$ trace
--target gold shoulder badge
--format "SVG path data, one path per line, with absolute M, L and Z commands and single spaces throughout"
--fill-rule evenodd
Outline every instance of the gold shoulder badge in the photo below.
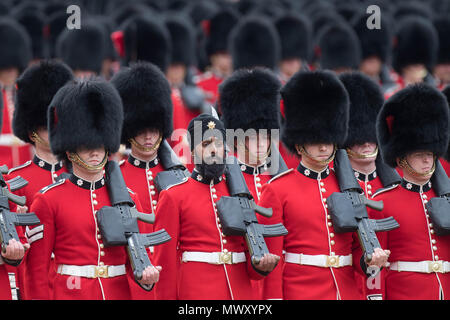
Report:
M 211 121 L 207 124 L 207 125 L 209 129 L 214 129 L 216 125 L 215 122 Z

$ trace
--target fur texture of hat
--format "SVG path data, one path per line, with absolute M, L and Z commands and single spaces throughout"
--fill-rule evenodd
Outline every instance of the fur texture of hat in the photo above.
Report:
M 65 159 L 65 151 L 76 152 L 79 148 L 94 149 L 103 146 L 110 154 L 116 152 L 120 146 L 121 131 L 123 122 L 123 111 L 122 102 L 119 94 L 112 84 L 100 79 L 92 79 L 78 82 L 72 81 L 59 89 L 50 103 L 48 110 L 48 117 L 49 139 L 52 152 L 60 159 Z
M 44 60 L 39 63 L 31 66 L 24 71 L 17 81 L 17 86 L 16 101 L 12 123 L 13 132 L 17 137 L 26 142 L 35 144 L 29 137 L 30 133 L 42 127 L 47 128 L 47 110 L 50 103 L 57 91 L 69 81 L 73 79 L 73 75 L 71 70 L 68 66 L 61 62 Z
M 382 157 L 385 163 L 393 167 L 397 166 L 396 158 L 401 158 L 412 152 L 423 150 L 430 151 L 439 157 L 445 154 L 447 150 L 449 142 L 449 111 L 448 103 L 445 96 L 440 91 L 433 87 L 423 83 L 411 85 L 399 91 L 386 101 L 378 115 L 376 124 L 377 136 Z
M 347 135 L 349 120 L 349 98 L 344 86 L 335 74 L 329 71 L 317 71 L 311 72 L 300 71 L 295 74 L 286 84 L 281 91 L 281 95 L 284 102 L 285 110 L 285 122 L 282 129 L 282 141 L 291 152 L 297 154 L 295 144 L 302 145 L 309 143 L 332 143 L 341 145 L 345 142 Z
M 2 43 L 0 50 L 0 69 L 7 69 L 13 67 L 17 68 L 21 73 L 27 66 L 32 57 L 31 39 L 24 27 L 12 19 L 4 17 L 0 18 L 0 43 Z
M 173 110 L 170 85 L 162 72 L 153 64 L 146 62 L 140 62 L 131 65 L 130 67 L 123 67 L 119 72 L 115 74 L 111 81 L 121 96 L 124 110 L 124 121 L 122 133 L 121 143 L 128 145 L 128 140 L 137 136 L 143 130 L 147 128 L 159 130 L 164 138 L 169 138 L 173 130 L 173 122 L 172 118 Z

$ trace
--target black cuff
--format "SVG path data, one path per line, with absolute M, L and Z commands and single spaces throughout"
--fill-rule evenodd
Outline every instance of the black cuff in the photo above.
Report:
M 3 257 L 1 257 L 4 262 L 5 263 L 11 266 L 16 267 L 20 265 L 23 259 L 15 260 L 10 260 L 2 256 Z
M 368 273 L 369 266 L 366 263 L 364 257 L 364 255 L 362 255 L 360 261 L 360 265 L 362 270 L 366 276 L 367 278 L 372 277 L 373 277 L 379 274 L 383 268 L 384 267 L 379 268 L 378 272 L 374 273 L 369 271 Z
M 151 291 L 154 287 L 155 284 L 149 285 L 142 284 L 140 283 L 136 280 L 135 281 L 140 287 L 146 291 Z

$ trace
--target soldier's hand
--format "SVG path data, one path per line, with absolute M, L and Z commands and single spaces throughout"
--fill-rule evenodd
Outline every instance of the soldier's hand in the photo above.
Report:
M 385 267 L 387 263 L 390 253 L 391 253 L 390 250 L 383 250 L 380 248 L 375 248 L 372 257 L 371 261 L 366 264 L 369 266 L 376 266 L 380 268 Z
M 161 266 L 150 266 L 145 269 L 144 268 L 142 279 L 138 280 L 140 284 L 145 285 L 152 285 L 159 281 L 159 275 L 162 268 Z
M 26 206 L 17 206 L 17 213 L 20 214 L 27 213 L 28 209 L 28 207 Z
M 6 252 L 1 252 L 2 257 L 6 258 L 6 259 L 14 261 L 23 259 L 25 252 L 29 247 L 29 244 L 24 245 L 20 242 L 15 240 L 16 239 L 11 239 L 8 244 L 6 248 Z
M 258 264 L 254 264 L 254 267 L 260 271 L 265 272 L 270 272 L 275 268 L 278 263 L 280 259 L 279 255 L 269 254 L 266 253 L 261 259 L 259 263 Z

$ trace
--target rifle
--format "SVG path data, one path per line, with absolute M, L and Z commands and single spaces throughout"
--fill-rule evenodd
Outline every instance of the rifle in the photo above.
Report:
M 150 291 L 153 286 L 142 285 L 137 281 L 142 279 L 144 269 L 152 265 L 147 253 L 146 248 L 164 243 L 171 239 L 169 235 L 164 229 L 148 234 L 140 234 L 137 221 L 138 220 L 148 223 L 154 223 L 154 214 L 147 214 L 138 212 L 129 194 L 119 167 L 117 163 L 109 160 L 105 167 L 106 181 L 108 192 L 112 206 L 105 206 L 98 210 L 96 214 L 101 234 L 104 241 L 105 247 L 114 246 L 126 246 L 128 254 L 132 267 L 135 280 L 144 290 Z
M 343 148 L 336 151 L 334 163 L 334 169 L 336 173 L 341 192 L 335 192 L 327 198 L 327 203 L 336 233 L 351 232 L 357 231 L 358 237 L 365 256 L 365 261 L 370 263 L 375 248 L 381 248 L 381 246 L 375 232 L 384 231 L 389 231 L 399 227 L 397 221 L 392 217 L 377 220 L 368 218 L 367 207 L 380 211 L 383 209 L 383 202 L 371 200 L 365 197 L 362 189 L 356 179 L 348 157 L 347 153 Z
M 270 253 L 263 237 L 273 237 L 286 235 L 288 232 L 284 226 L 280 223 L 272 225 L 263 225 L 258 223 L 255 212 L 266 217 L 272 217 L 272 208 L 264 208 L 256 205 L 254 200 L 246 184 L 236 158 L 231 155 L 227 161 L 225 174 L 227 183 L 231 196 L 223 196 L 217 203 L 217 208 L 223 229 L 225 235 L 231 235 L 244 236 L 251 256 L 251 261 L 253 265 L 258 265 L 265 253 Z
M 189 171 L 182 165 L 175 153 L 166 140 L 164 139 L 160 146 L 158 150 L 158 156 L 165 171 L 162 171 L 157 174 L 154 181 L 156 187 L 159 192 L 166 189 L 171 186 L 179 184 L 183 181 L 187 180 L 190 175 Z
M 435 166 L 435 171 L 431 178 L 432 185 L 433 189 L 438 196 L 431 198 L 425 206 L 432 221 L 436 235 L 441 236 L 450 234 L 450 181 L 448 177 L 439 160 L 440 159 L 436 159 Z
M 9 171 L 5 165 L 0 168 L 0 186 L 1 190 L 0 195 L 0 232 L 1 250 L 5 253 L 10 240 L 14 239 L 20 243 L 20 240 L 16 230 L 16 226 L 31 226 L 40 224 L 40 221 L 34 213 L 29 213 L 17 214 L 10 211 L 9 205 L 9 201 L 21 206 L 24 206 L 26 202 L 26 198 L 23 196 L 18 196 L 11 193 L 3 177 L 3 173 Z M 12 182 L 12 188 L 15 191 L 25 186 L 29 183 L 19 176 L 7 182 Z M 16 264 L 5 259 L 4 259 L 5 262 L 15 266 Z

